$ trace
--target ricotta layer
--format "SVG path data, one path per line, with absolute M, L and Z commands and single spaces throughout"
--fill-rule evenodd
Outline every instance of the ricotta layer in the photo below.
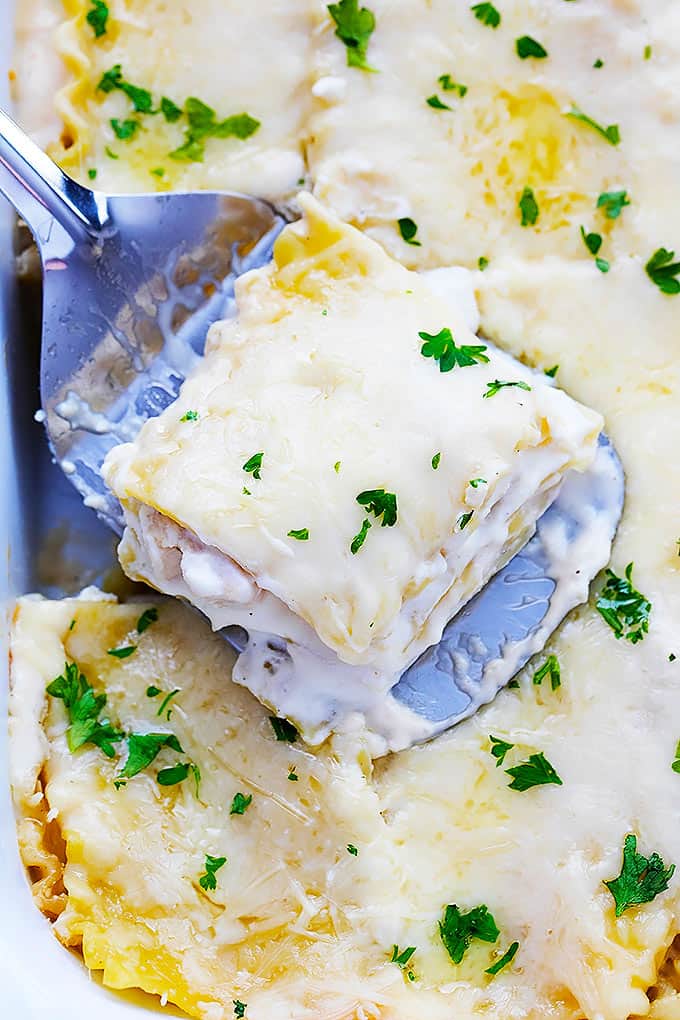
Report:
M 441 300 L 425 280 L 396 263 L 375 243 L 324 210 L 309 196 L 300 196 L 304 219 L 286 228 L 276 243 L 272 263 L 237 280 L 237 318 L 212 327 L 204 360 L 187 379 L 175 404 L 145 424 L 134 442 L 116 447 L 104 462 L 104 477 L 125 508 L 126 530 L 118 553 L 126 573 L 163 591 L 190 598 L 218 629 L 232 624 L 277 635 L 315 657 L 306 664 L 310 688 L 344 689 L 349 709 L 362 710 L 361 687 L 384 693 L 421 651 L 438 641 L 446 623 L 531 536 L 537 519 L 553 498 L 566 471 L 590 465 L 602 419 L 498 350 L 479 343 L 458 308 Z M 474 349 L 482 357 L 444 372 L 433 357 L 423 357 L 424 338 L 447 328 L 459 351 Z M 394 521 L 360 504 L 357 497 L 369 489 L 396 495 Z M 253 454 L 262 459 L 257 469 L 245 470 Z M 355 670 L 333 669 L 335 657 Z M 276 705 L 276 679 L 266 700 Z M 496 379 L 505 386 L 487 397 Z M 364 544 L 355 544 L 363 526 Z

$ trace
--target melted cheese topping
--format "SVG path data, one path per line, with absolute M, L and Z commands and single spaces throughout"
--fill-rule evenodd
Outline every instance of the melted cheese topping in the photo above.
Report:
M 161 415 L 146 422 L 135 442 L 114 448 L 104 465 L 104 477 L 124 505 L 128 527 L 120 555 L 129 574 L 194 599 L 217 627 L 235 623 L 288 636 L 316 650 L 320 643 L 287 618 L 279 630 L 274 615 L 280 601 L 307 623 L 323 644 L 345 662 L 370 667 L 386 675 L 388 687 L 421 651 L 438 640 L 447 621 L 528 538 L 567 469 L 589 466 L 602 419 L 498 351 L 481 346 L 487 361 L 442 372 L 434 359 L 423 357 L 421 336 L 449 328 L 459 347 L 478 344 L 458 309 L 439 300 L 427 283 L 389 258 L 378 245 L 328 214 L 310 196 L 300 196 L 305 218 L 285 229 L 275 244 L 273 263 L 240 278 L 236 288 L 238 317 L 212 327 L 205 359 L 183 385 L 179 399 Z M 397 495 L 397 520 L 383 527 L 356 499 L 361 492 L 379 488 Z M 188 540 L 160 534 L 158 517 L 139 516 L 145 503 L 189 531 Z M 524 383 L 525 389 L 510 387 L 485 400 L 488 385 L 496 379 Z M 201 543 L 209 548 L 210 570 L 203 578 L 196 574 Z M 353 539 L 368 517 L 372 526 L 360 549 L 351 550 Z M 262 452 L 261 466 L 254 475 L 243 468 L 255 451 Z M 215 574 L 215 552 L 228 556 L 227 576 Z M 162 564 L 151 549 L 181 550 L 181 567 L 169 552 Z M 309 537 L 301 541 L 288 532 L 305 527 Z

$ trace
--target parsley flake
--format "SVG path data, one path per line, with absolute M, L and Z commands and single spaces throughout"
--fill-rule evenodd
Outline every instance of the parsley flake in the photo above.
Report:
M 118 779 L 129 779 L 138 774 L 153 762 L 162 748 L 168 747 L 182 754 L 183 750 L 175 734 L 159 733 L 147 733 L 145 734 L 131 734 L 127 739 L 128 756 L 125 764 L 118 774 Z
M 356 857 L 358 854 L 358 849 L 354 844 L 349 843 L 346 847 L 347 852 L 351 855 Z
M 680 773 L 680 741 L 677 742 L 675 753 L 675 757 L 672 763 L 671 767 L 674 772 Z M 670 656 L 668 660 L 673 661 Z
M 93 744 L 101 749 L 108 758 L 115 757 L 114 743 L 124 739 L 124 734 L 116 729 L 106 720 L 99 721 L 99 717 L 106 703 L 106 694 L 96 695 L 86 678 L 75 663 L 65 663 L 64 672 L 49 684 L 46 689 L 48 694 L 63 701 L 69 718 L 69 726 L 66 732 L 67 742 L 70 751 L 74 752 L 85 744 Z
M 426 99 L 427 105 L 434 109 L 439 110 L 451 111 L 452 109 L 449 105 L 445 104 L 435 93 Z
M 525 186 L 519 199 L 518 204 L 521 215 L 521 226 L 523 227 L 535 225 L 539 217 L 539 207 L 535 198 L 534 193 L 531 187 Z
M 182 115 L 182 109 L 170 99 L 164 96 L 161 98 L 160 111 L 167 122 L 173 123 L 180 119 Z
M 629 206 L 631 203 L 627 195 L 627 190 L 615 190 L 617 191 L 604 192 L 599 195 L 596 204 L 596 208 L 603 208 L 607 218 L 611 219 L 615 219 L 619 217 L 624 207 Z
M 200 414 L 195 410 L 190 409 L 185 412 L 179 419 L 180 422 L 192 422 L 198 420 Z
M 469 485 L 473 488 L 477 488 L 483 484 L 488 484 L 486 479 L 479 477 L 480 478 L 469 479 Z
M 117 138 L 121 140 L 130 140 L 134 135 L 139 127 L 139 122 L 132 119 L 127 119 L 123 121 L 113 117 L 110 121 L 111 126 Z
M 306 527 L 301 529 L 292 529 L 288 532 L 288 536 L 300 541 L 307 541 L 309 538 L 309 531 Z
M 287 778 L 290 781 L 299 781 L 299 777 L 296 772 L 294 766 L 289 772 Z
M 416 947 L 412 946 L 407 948 L 400 952 L 397 945 L 393 945 L 392 953 L 390 961 L 398 965 L 402 969 L 404 969 L 416 951 Z
M 628 834 L 625 839 L 623 851 L 623 859 L 621 872 L 617 878 L 604 882 L 614 898 L 616 918 L 620 916 L 631 907 L 650 902 L 660 893 L 667 889 L 676 866 L 672 864 L 666 869 L 661 857 L 655 852 L 648 858 L 637 852 L 637 837 L 633 834 Z
M 596 257 L 594 261 L 596 266 L 600 272 L 605 273 L 609 272 L 610 266 L 609 261 L 600 257 Z
M 97 169 L 95 168 L 91 168 L 87 170 L 88 177 L 91 181 L 92 180 L 96 179 L 97 175 Z
M 431 465 L 433 470 L 437 470 L 439 466 L 441 458 L 441 452 L 436 452 L 433 456 L 431 460 Z
M 336 26 L 335 34 L 346 47 L 347 54 L 347 65 L 367 71 L 376 71 L 366 62 L 367 50 L 370 38 L 376 26 L 376 20 L 372 11 L 367 8 L 359 8 L 358 0 L 341 0 L 326 7 Z
M 293 743 L 297 741 L 299 735 L 298 731 L 294 725 L 284 718 L 269 716 L 269 720 L 276 736 L 277 741 Z
M 617 146 L 620 142 L 620 133 L 619 126 L 615 124 L 609 125 L 604 127 L 583 112 L 575 105 L 565 114 L 570 118 L 581 122 L 588 126 L 612 145 Z
M 534 58 L 539 59 L 546 58 L 548 54 L 547 50 L 537 41 L 528 35 L 524 35 L 516 39 L 516 50 L 517 54 L 520 59 Z
M 539 752 L 529 756 L 528 760 L 504 771 L 513 778 L 508 788 L 521 792 L 528 790 L 536 786 L 552 784 L 557 785 L 563 785 L 562 781 L 551 764 L 545 757 L 543 753 Z
M 247 1004 L 244 1003 L 239 1000 L 233 1000 L 234 1012 L 234 1017 L 238 1020 L 242 1020 L 245 1016 L 245 1012 L 247 1008 Z
M 486 942 L 494 943 L 499 936 L 500 932 L 493 917 L 485 904 L 471 909 L 466 913 L 462 913 L 456 904 L 451 904 L 445 907 L 444 917 L 439 923 L 439 933 L 442 941 L 453 963 L 458 965 L 462 960 L 473 938 Z
M 418 230 L 417 225 L 413 219 L 409 217 L 401 217 L 397 222 L 402 239 L 408 244 L 415 246 L 421 246 L 421 242 L 415 238 Z
M 180 693 L 180 689 L 174 689 L 165 696 L 157 712 L 157 716 L 161 716 L 165 711 L 170 701 L 179 693 Z M 166 711 L 166 717 L 169 721 L 171 713 L 171 710 Z
M 595 69 L 599 69 L 603 67 L 604 66 L 604 62 L 601 58 L 597 58 L 594 62 L 593 64 L 593 68 Z
M 559 369 L 559 364 L 556 364 L 549 369 L 545 369 L 544 372 L 545 375 L 551 378 L 555 378 L 556 374 Z
M 548 677 L 550 678 L 551 688 L 554 691 L 561 686 L 561 670 L 559 662 L 555 655 L 551 653 L 543 665 L 533 673 L 533 685 L 541 685 L 543 680 Z
M 356 554 L 364 543 L 368 531 L 372 526 L 369 520 L 365 518 L 358 533 L 353 537 L 350 547 L 351 554 Z
M 152 95 L 150 91 L 127 82 L 123 77 L 121 64 L 116 64 L 108 71 L 103 74 L 96 88 L 107 94 L 115 90 L 119 90 L 126 94 L 133 104 L 134 110 L 141 113 L 153 113 Z
M 136 626 L 137 632 L 141 634 L 148 629 L 149 626 L 158 621 L 159 616 L 157 607 L 150 607 L 141 614 L 137 621 Z
M 680 293 L 680 282 L 677 278 L 680 273 L 680 262 L 674 262 L 675 252 L 661 247 L 654 252 L 644 267 L 648 276 L 664 294 L 673 295 Z
M 227 857 L 217 857 L 206 854 L 204 866 L 205 870 L 204 874 L 199 877 L 199 885 L 205 890 L 216 890 L 217 884 L 216 874 L 227 862 Z
M 109 6 L 102 0 L 91 0 L 91 8 L 86 15 L 86 20 L 93 30 L 96 39 L 106 34 L 107 29 L 107 23 L 109 15 Z
M 358 494 L 356 498 L 357 503 L 364 507 L 378 519 L 382 516 L 381 526 L 393 527 L 397 521 L 397 495 L 381 489 L 366 490 Z
M 501 21 L 501 14 L 491 2 L 483 2 L 472 6 L 471 9 L 475 16 L 481 23 L 494 29 L 500 25 Z
M 240 792 L 238 792 L 234 795 L 230 809 L 230 815 L 243 815 L 252 802 L 252 794 L 245 795 Z
M 651 58 L 652 52 L 652 46 L 648 44 L 644 48 L 643 55 L 643 59 L 648 60 Z
M 159 771 L 156 778 L 159 785 L 166 787 L 177 785 L 185 780 L 191 772 L 194 779 L 195 785 L 196 796 L 199 797 L 201 778 L 200 768 L 195 763 L 189 762 L 178 763 L 173 766 L 167 767 Z
M 470 521 L 473 515 L 474 511 L 470 511 L 464 513 L 460 515 L 457 521 L 457 526 L 461 532 L 464 529 Z
M 619 577 L 609 568 L 606 572 L 606 581 L 596 601 L 596 609 L 613 631 L 617 639 L 624 638 L 634 644 L 642 640 L 649 629 L 649 618 L 652 607 L 651 603 L 633 586 L 632 579 L 633 562 L 630 562 L 625 569 L 625 577 Z
M 487 347 L 483 345 L 462 345 L 458 347 L 455 342 L 451 330 L 447 327 L 443 327 L 438 334 L 430 334 L 420 330 L 418 335 L 424 342 L 421 348 L 421 355 L 426 358 L 432 358 L 439 363 L 439 369 L 442 373 L 451 371 L 457 366 L 462 368 L 472 366 L 478 363 L 489 363 L 489 358 L 485 354 Z
M 251 473 L 256 480 L 258 480 L 262 477 L 260 473 L 264 452 L 259 452 L 252 455 L 242 466 L 243 470 L 248 473 Z
M 500 959 L 498 959 L 495 963 L 485 970 L 485 973 L 494 976 L 507 966 L 514 958 L 519 948 L 519 941 L 514 941 Z
M 184 110 L 187 117 L 188 125 L 185 131 L 183 144 L 168 154 L 171 158 L 179 161 L 202 162 L 205 154 L 205 139 L 210 138 L 236 138 L 244 141 L 257 131 L 261 122 L 246 113 L 234 114 L 218 122 L 215 110 L 196 97 L 188 97 L 185 103 Z
M 488 267 L 489 263 L 489 259 L 483 255 L 478 258 L 478 270 L 483 271 Z
M 487 383 L 487 389 L 483 395 L 483 398 L 490 398 L 496 395 L 501 389 L 509 387 L 516 387 L 527 391 L 531 391 L 532 387 L 524 381 L 505 381 L 497 379 Z
M 151 685 L 146 688 L 146 696 L 152 698 L 156 696 L 161 693 L 161 689 L 153 685 Z
M 107 650 L 107 654 L 118 659 L 124 659 L 130 657 L 137 649 L 137 645 L 130 645 L 119 648 Z
M 110 158 L 114 160 L 118 160 L 120 158 L 119 155 L 114 152 L 109 146 L 105 146 L 104 150 L 106 155 Z
M 592 255 L 596 255 L 600 250 L 602 243 L 602 235 L 593 232 L 587 233 L 584 227 L 581 225 L 580 230 L 581 236 L 588 250 Z
M 445 91 L 455 91 L 461 99 L 465 96 L 468 90 L 468 86 L 453 81 L 450 74 L 439 75 L 438 82 L 441 88 Z
M 489 734 L 489 739 L 491 742 L 491 754 L 496 760 L 496 767 L 499 767 L 504 761 L 507 754 L 515 745 Z

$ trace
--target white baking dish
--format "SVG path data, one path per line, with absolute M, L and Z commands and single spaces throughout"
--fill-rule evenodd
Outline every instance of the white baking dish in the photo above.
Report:
M 41 585 L 36 570 L 38 552 L 48 530 L 66 519 L 72 521 L 68 557 L 76 556 L 88 573 L 94 572 L 111 558 L 111 536 L 81 504 L 73 491 L 50 461 L 42 428 L 32 420 L 39 401 L 35 342 L 31 343 L 22 322 L 12 264 L 13 212 L 0 196 L 0 422 L 0 536 L 3 564 L 0 574 L 0 673 L 0 712 L 4 720 L 0 729 L 0 860 L 0 1015 L 8 1020 L 27 1020 L 48 1015 L 52 1020 L 110 1020 L 146 1016 L 157 1001 L 140 996 L 114 995 L 90 979 L 80 960 L 57 943 L 46 920 L 36 911 L 18 854 L 14 817 L 9 794 L 7 742 L 7 669 L 8 633 L 13 601 L 21 593 L 41 590 L 50 595 L 60 594 L 58 588 Z M 0 0 L 0 104 L 7 109 L 9 101 L 7 85 L 13 38 L 13 0 Z M 172 1008 L 163 1011 L 166 1016 L 182 1015 Z

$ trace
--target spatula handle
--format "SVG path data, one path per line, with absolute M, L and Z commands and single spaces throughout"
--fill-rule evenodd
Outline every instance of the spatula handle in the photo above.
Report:
M 0 109 L 0 191 L 13 205 L 21 217 L 25 219 L 41 246 L 49 238 L 51 220 L 56 219 L 74 241 L 95 238 L 105 225 L 107 216 L 105 197 L 82 186 L 69 177 L 29 138 L 7 114 Z

